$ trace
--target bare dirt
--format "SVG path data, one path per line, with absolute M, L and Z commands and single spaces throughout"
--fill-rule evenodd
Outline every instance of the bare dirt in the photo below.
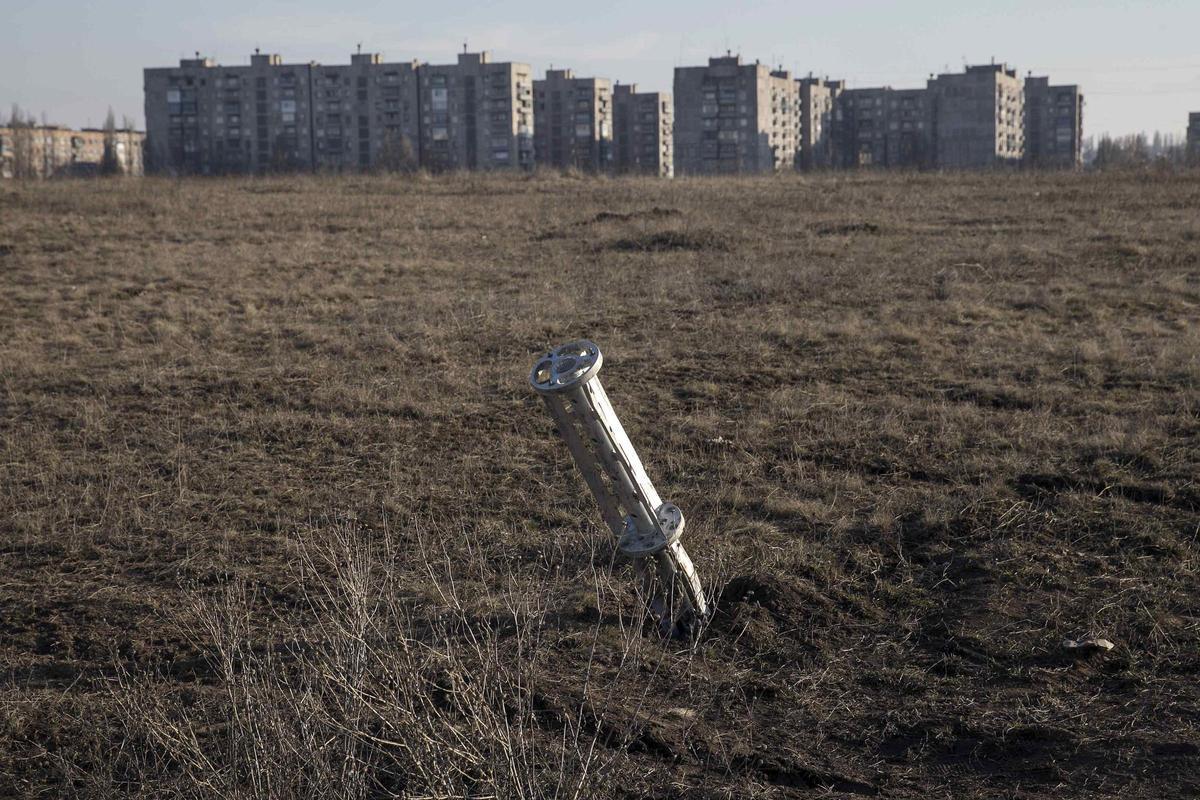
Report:
M 1197 797 L 1200 786 L 1200 175 L 875 175 L 667 181 L 460 177 L 73 182 L 0 186 L 0 796 L 949 797 Z M 641 619 L 630 566 L 621 561 L 526 375 L 542 348 L 586 336 L 606 353 L 601 378 L 660 492 L 688 515 L 686 541 L 718 610 L 694 649 L 658 642 Z M 1086 636 L 1112 640 L 1114 649 L 1064 647 Z

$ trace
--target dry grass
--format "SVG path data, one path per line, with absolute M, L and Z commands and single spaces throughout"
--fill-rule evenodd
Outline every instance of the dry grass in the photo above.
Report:
M 1162 797 L 1200 794 L 1200 601 L 1200 174 L 869 176 L 673 182 L 483 177 L 97 182 L 0 187 L 0 796 L 617 796 Z M 633 586 L 525 375 L 541 348 L 582 335 L 603 346 L 605 384 L 662 494 L 687 513 L 689 550 L 719 598 L 719 617 L 694 651 L 663 648 L 642 625 Z M 1092 634 L 1117 642 L 1109 654 L 1064 651 L 1062 640 Z

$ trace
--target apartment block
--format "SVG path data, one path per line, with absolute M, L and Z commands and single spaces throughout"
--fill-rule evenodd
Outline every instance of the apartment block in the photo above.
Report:
M 415 169 L 419 163 L 420 133 L 417 93 L 418 79 L 418 62 L 385 63 L 380 54 L 353 54 L 350 65 L 331 66 L 313 65 L 310 71 L 312 82 L 312 166 L 321 171 L 350 171 Z
M 766 172 L 794 168 L 800 133 L 799 87 L 787 71 L 773 71 L 763 64 L 743 64 L 740 56 L 710 57 L 707 66 L 675 68 L 674 80 L 675 123 L 674 132 L 675 170 L 677 174 L 720 174 Z
M 145 69 L 145 110 L 149 146 L 148 159 L 153 169 L 175 173 L 214 174 L 304 169 L 339 171 L 343 170 L 416 166 L 419 143 L 416 62 L 385 63 L 379 54 L 353 54 L 350 65 L 288 64 L 278 54 L 253 54 L 249 66 L 223 67 L 208 58 L 183 59 L 178 67 Z
M 547 70 L 544 80 L 534 80 L 534 152 L 537 165 L 559 169 L 573 168 L 589 172 L 608 171 L 613 165 L 613 99 L 611 81 L 598 78 L 576 78 L 570 69 Z
M 97 175 L 110 168 L 116 174 L 139 176 L 143 174 L 143 148 L 145 136 L 142 132 L 126 129 L 108 131 L 97 129 L 76 130 L 58 126 L 29 125 L 16 127 L 0 127 L 0 178 L 44 178 Z
M 413 168 L 419 164 L 435 170 L 533 167 L 533 120 L 531 71 L 527 64 L 490 63 L 487 53 L 462 53 L 454 65 L 423 65 L 415 61 L 388 63 L 378 53 L 354 53 L 349 65 L 287 64 L 279 55 L 253 54 L 250 66 L 224 67 L 207 58 L 183 59 L 178 67 L 145 69 L 145 97 L 149 161 L 154 169 L 176 173 L 212 174 L 304 169 L 330 171 Z
M 1024 158 L 1024 99 L 1023 82 L 1014 70 L 1002 64 L 967 66 L 963 73 L 941 74 L 929 80 L 928 85 L 932 104 L 936 166 L 946 169 L 968 169 L 1020 164 Z
M 834 103 L 832 148 L 835 163 L 842 168 L 866 167 L 925 168 L 932 165 L 935 153 L 930 95 L 926 89 L 897 90 L 889 87 L 842 90 Z
M 223 67 L 208 58 L 181 59 L 178 67 L 145 69 L 144 73 L 145 113 L 147 128 L 147 160 L 149 168 L 174 173 L 211 174 L 258 171 L 299 166 L 314 167 L 315 145 L 311 137 L 313 64 L 284 64 L 279 55 L 255 53 L 249 66 Z
M 635 84 L 618 84 L 614 89 L 613 99 L 614 155 L 614 168 L 620 174 L 642 174 L 670 177 L 674 175 L 673 137 L 674 111 L 671 93 L 638 92 Z
M 532 69 L 527 63 L 492 63 L 487 52 L 471 53 L 463 52 L 454 65 L 420 65 L 421 163 L 434 171 L 453 170 L 532 169 L 534 165 L 534 118 Z
M 1200 166 L 1200 112 L 1192 112 L 1189 116 L 1189 124 L 1187 129 L 1186 146 L 1187 160 L 1188 164 L 1195 166 Z
M 844 89 L 844 82 L 812 77 L 797 79 L 800 108 L 800 125 L 797 167 L 807 171 L 831 168 L 835 166 L 834 126 L 835 104 Z
M 1078 85 L 1050 85 L 1049 77 L 1027 77 L 1024 83 L 1025 135 L 1025 159 L 1028 166 L 1041 169 L 1076 169 L 1082 165 L 1082 146 L 1083 96 Z

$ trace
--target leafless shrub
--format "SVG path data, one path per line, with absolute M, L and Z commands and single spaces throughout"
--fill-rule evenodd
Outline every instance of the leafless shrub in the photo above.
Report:
M 233 580 L 212 597 L 192 594 L 180 622 L 204 648 L 216 690 L 201 700 L 169 688 L 160 675 L 122 670 L 113 696 L 127 732 L 120 748 L 139 794 L 190 797 L 272 798 L 463 797 L 578 797 L 611 759 L 597 743 L 608 731 L 595 723 L 595 709 L 581 707 L 547 725 L 538 706 L 544 606 L 531 606 L 504 590 L 496 595 L 507 617 L 503 625 L 474 616 L 481 604 L 460 594 L 458 577 L 440 554 L 418 538 L 416 557 L 439 587 L 440 602 L 422 609 L 411 604 L 398 568 L 400 557 L 388 540 L 352 523 L 342 522 L 308 532 L 297 541 L 297 586 L 312 623 L 289 630 L 245 581 Z M 640 636 L 631 635 L 626 653 L 631 659 Z

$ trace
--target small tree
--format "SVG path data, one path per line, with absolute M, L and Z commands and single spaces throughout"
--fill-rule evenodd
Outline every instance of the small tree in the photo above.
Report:
M 100 169 L 101 175 L 122 175 L 122 162 L 118 150 L 118 141 L 115 120 L 115 116 L 111 107 L 109 107 L 104 125 L 103 151 Z
M 35 154 L 35 124 L 33 118 L 25 115 L 17 104 L 13 104 L 9 124 L 11 140 L 11 171 L 13 179 L 24 180 L 39 176 Z
M 395 130 L 388 130 L 381 145 L 378 168 L 388 172 L 401 172 L 410 173 L 415 171 L 417 167 L 417 160 L 415 152 L 409 139 Z
M 276 137 L 271 154 L 269 167 L 272 172 L 285 173 L 297 171 L 299 163 L 296 154 L 296 136 L 281 134 Z

